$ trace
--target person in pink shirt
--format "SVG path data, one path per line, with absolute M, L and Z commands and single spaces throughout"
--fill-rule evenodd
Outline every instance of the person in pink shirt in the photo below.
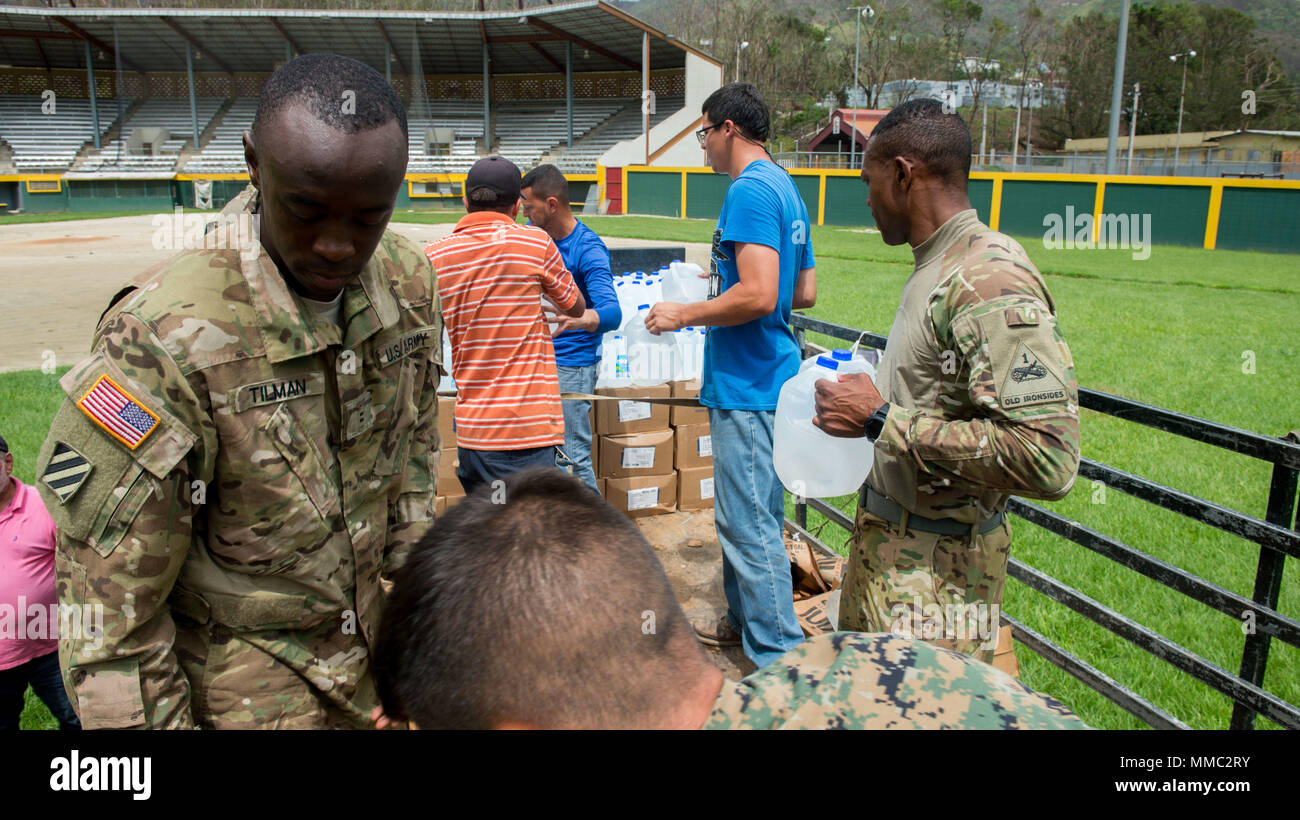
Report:
M 36 489 L 12 477 L 14 459 L 5 440 L 0 436 L 0 730 L 17 730 L 24 705 L 24 694 L 29 684 L 59 722 L 61 730 L 81 729 L 78 718 L 68 700 L 61 677 L 58 658 L 58 619 L 50 615 L 57 612 L 55 581 L 56 528 Z

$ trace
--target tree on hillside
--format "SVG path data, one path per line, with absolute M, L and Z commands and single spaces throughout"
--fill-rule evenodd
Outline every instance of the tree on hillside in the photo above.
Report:
M 931 0 L 930 6 L 933 13 L 938 17 L 941 27 L 944 53 L 948 60 L 948 78 L 950 82 L 965 78 L 964 52 L 967 41 L 973 26 L 978 23 L 982 15 L 982 8 L 971 0 Z
M 1170 61 L 1169 56 L 1195 50 L 1198 55 L 1188 59 L 1182 130 L 1186 131 L 1227 130 L 1239 128 L 1295 128 L 1299 123 L 1294 86 L 1287 78 L 1273 48 L 1257 34 L 1253 19 L 1234 9 L 1183 4 L 1135 5 L 1131 19 L 1125 75 L 1126 91 L 1136 80 L 1142 87 L 1141 110 L 1136 114 L 1139 134 L 1173 133 L 1177 128 L 1184 60 Z M 1095 14 L 1073 19 L 1051 45 L 1049 61 L 1060 66 L 1069 90 L 1065 104 L 1043 111 L 1043 130 L 1056 139 L 1094 137 L 1106 134 L 1111 76 L 1118 21 Z M 1251 116 L 1243 111 L 1243 91 L 1253 91 L 1257 111 Z

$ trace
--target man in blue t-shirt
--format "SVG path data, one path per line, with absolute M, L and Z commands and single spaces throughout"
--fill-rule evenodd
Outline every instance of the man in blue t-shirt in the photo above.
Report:
M 588 305 L 583 316 L 572 318 L 547 310 L 547 320 L 555 324 L 553 338 L 561 392 L 590 393 L 594 390 L 601 353 L 601 335 L 621 325 L 621 312 L 613 286 L 608 250 L 600 238 L 573 216 L 568 198 L 568 181 L 555 165 L 543 164 L 529 171 L 521 181 L 522 210 L 531 223 L 545 231 L 553 240 Z M 589 412 L 590 402 L 564 399 L 565 453 L 573 465 L 576 475 L 595 492 L 597 487 L 591 459 L 592 435 Z
M 812 307 L 817 291 L 808 212 L 790 176 L 772 161 L 763 144 L 769 133 L 769 111 L 752 84 L 732 83 L 711 94 L 703 104 L 703 128 L 696 132 L 712 169 L 732 177 L 713 238 L 710 299 L 696 304 L 660 303 L 651 309 L 645 325 L 653 332 L 673 331 L 685 326 L 708 326 L 700 401 L 709 408 L 714 455 L 716 528 L 723 551 L 723 580 L 729 611 L 716 623 L 695 623 L 699 639 L 708 645 L 742 645 L 747 656 L 761 669 L 803 640 L 793 609 L 791 577 L 783 540 L 784 493 L 773 464 L 773 421 L 780 387 L 799 370 L 800 352 L 789 324 L 792 308 Z

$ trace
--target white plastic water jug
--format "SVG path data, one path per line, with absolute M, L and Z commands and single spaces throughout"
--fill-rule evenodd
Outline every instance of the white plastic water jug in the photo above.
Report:
M 697 265 L 675 261 L 670 267 L 665 279 L 665 300 L 686 303 L 703 302 L 708 298 L 709 280 L 703 269 Z M 667 295 L 671 288 L 673 296 Z
M 840 362 L 830 356 L 819 356 L 814 363 L 784 383 L 779 394 L 774 427 L 774 461 L 776 471 L 783 484 L 790 492 L 803 497 L 822 498 L 846 495 L 857 491 L 869 473 L 874 457 L 874 443 L 864 437 L 842 438 L 830 436 L 812 424 L 815 413 L 815 383 L 821 379 L 838 380 Z
M 638 386 L 653 386 L 663 384 L 673 379 L 677 346 L 672 334 L 666 333 L 655 335 L 646 329 L 645 322 L 651 306 L 645 303 L 638 305 L 634 320 L 626 330 L 627 352 L 631 383 Z
M 596 389 L 633 386 L 630 377 L 626 337 L 614 330 L 602 336 L 602 355 L 597 374 Z
M 833 349 L 827 354 L 838 362 L 837 372 L 841 375 L 852 373 L 868 373 L 874 380 L 875 376 L 874 367 L 863 357 L 853 355 L 852 351 L 847 349 Z M 800 372 L 815 366 L 819 355 L 814 355 L 801 361 Z
M 457 390 L 455 381 L 451 374 L 453 360 L 450 340 L 448 332 L 444 325 L 444 330 L 441 341 L 442 347 L 442 356 L 443 366 L 446 370 L 448 375 L 439 380 L 439 392 L 454 392 Z
M 673 380 L 678 381 L 689 381 L 701 378 L 703 369 L 704 350 L 706 338 L 706 329 L 701 327 L 686 327 L 676 333 L 677 354 L 676 365 Z

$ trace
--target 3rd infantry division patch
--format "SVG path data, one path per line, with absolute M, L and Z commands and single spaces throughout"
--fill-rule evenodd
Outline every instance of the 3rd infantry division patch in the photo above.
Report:
M 66 502 L 79 490 L 92 470 L 94 466 L 79 453 L 68 445 L 59 441 L 40 480 L 59 498 L 61 503 Z

